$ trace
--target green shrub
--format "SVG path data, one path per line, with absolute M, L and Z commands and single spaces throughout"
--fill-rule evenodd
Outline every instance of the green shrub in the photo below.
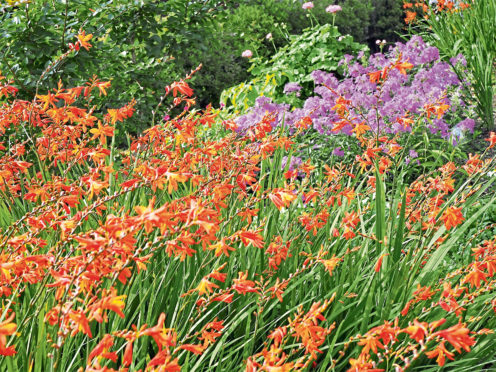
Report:
M 297 105 L 306 97 L 312 93 L 314 85 L 311 72 L 315 70 L 322 70 L 330 72 L 340 72 L 339 62 L 345 54 L 354 54 L 367 51 L 367 47 L 353 41 L 352 36 L 342 36 L 336 27 L 326 24 L 305 30 L 301 35 L 292 36 L 290 44 L 282 48 L 269 60 L 264 60 L 259 57 L 253 58 L 250 69 L 253 79 L 225 90 L 221 97 L 221 103 L 240 112 L 253 105 L 257 97 L 262 95 L 272 98 L 278 102 L 286 102 Z M 284 93 L 284 85 L 289 82 L 297 83 L 303 87 L 299 97 L 287 97 Z
M 117 136 L 122 143 L 126 132 L 136 135 L 151 124 L 153 113 L 166 85 L 188 72 L 180 69 L 190 67 L 175 61 L 195 39 L 195 50 L 202 51 L 209 49 L 211 36 L 216 28 L 214 21 L 227 11 L 216 1 L 193 2 L 189 3 L 181 0 L 165 1 L 154 0 L 138 1 L 117 0 L 98 4 L 89 0 L 73 0 L 64 2 L 58 1 L 37 1 L 30 4 L 20 4 L 16 7 L 0 6 L 0 69 L 16 82 L 22 89 L 20 95 L 24 98 L 31 97 L 38 90 L 55 86 L 61 75 L 67 84 L 78 85 L 88 76 L 97 75 L 100 80 L 112 79 L 112 85 L 117 88 L 110 92 L 105 102 L 110 106 L 120 106 L 134 97 L 137 102 L 137 115 L 127 123 Z M 82 26 L 88 34 L 94 34 L 92 42 L 95 47 L 92 51 L 80 50 L 78 58 L 64 60 L 39 79 L 45 69 L 66 50 L 68 45 Z M 199 53 L 191 62 L 195 69 L 205 55 Z

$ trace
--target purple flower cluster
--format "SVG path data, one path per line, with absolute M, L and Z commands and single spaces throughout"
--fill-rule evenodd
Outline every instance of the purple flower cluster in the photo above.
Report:
M 292 171 L 300 167 L 303 163 L 303 162 L 302 158 L 296 156 L 292 156 L 290 160 L 290 161 L 288 169 L 290 171 Z M 283 169 L 287 166 L 288 158 L 289 157 L 285 156 L 282 159 L 281 165 L 281 169 Z
M 299 92 L 302 88 L 299 84 L 294 82 L 289 82 L 291 83 L 287 83 L 284 87 L 284 93 L 287 94 L 294 92 L 296 92 L 296 95 L 299 96 Z
M 238 124 L 242 129 L 251 126 L 269 112 L 277 112 L 278 124 L 284 123 L 289 126 L 306 116 L 312 118 L 314 129 L 324 135 L 336 134 L 332 131 L 334 123 L 341 119 L 332 108 L 340 95 L 351 101 L 350 114 L 366 122 L 372 130 L 382 133 L 394 133 L 410 131 L 412 129 L 399 123 L 397 119 L 409 115 L 419 115 L 427 104 L 441 103 L 450 105 L 449 111 L 441 118 L 434 117 L 432 122 L 426 123 L 431 132 L 440 134 L 444 139 L 462 131 L 472 131 L 475 123 L 472 119 L 465 119 L 454 126 L 452 121 L 463 116 L 462 111 L 468 109 L 460 97 L 463 84 L 448 63 L 439 61 L 439 49 L 425 44 L 421 37 L 415 35 L 406 44 L 398 43 L 385 54 L 379 53 L 371 55 L 366 66 L 352 56 L 346 55 L 341 63 L 345 65 L 347 73 L 344 79 L 340 81 L 331 73 L 315 70 L 311 75 L 315 83 L 314 95 L 305 100 L 302 107 L 290 111 L 288 105 L 273 103 L 269 98 L 260 97 L 253 108 L 245 115 L 238 118 Z M 380 86 L 370 80 L 369 73 L 377 71 L 393 64 L 399 59 L 415 66 L 405 75 L 397 69 L 391 69 L 385 82 Z M 297 91 L 299 86 L 293 83 L 285 85 L 285 93 Z M 351 127 L 344 127 L 340 133 L 351 134 Z M 459 56 L 454 62 L 463 63 L 463 57 Z
M 237 132 L 244 132 L 250 127 L 259 122 L 262 118 L 268 114 L 276 113 L 276 120 L 273 125 L 277 125 L 283 122 L 284 118 L 290 107 L 288 104 L 281 104 L 273 103 L 271 99 L 264 96 L 262 96 L 257 98 L 255 102 L 255 106 L 250 109 L 248 113 L 237 118 L 236 120 L 238 127 Z

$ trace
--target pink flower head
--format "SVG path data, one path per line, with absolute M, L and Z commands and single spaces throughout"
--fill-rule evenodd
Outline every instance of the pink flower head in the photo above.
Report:
M 314 6 L 313 2 L 305 2 L 304 4 L 303 2 L 302 8 L 306 10 L 307 9 L 312 9 Z
M 337 12 L 342 10 L 341 6 L 337 5 L 330 5 L 326 8 L 326 12 L 330 13 L 334 13 L 333 14 Z
M 253 54 L 251 50 L 246 50 L 242 53 L 242 57 L 246 58 L 250 58 L 254 55 Z

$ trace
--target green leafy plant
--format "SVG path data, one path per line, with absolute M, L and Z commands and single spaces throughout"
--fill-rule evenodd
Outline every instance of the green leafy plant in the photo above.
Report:
M 68 84 L 77 85 L 94 75 L 103 80 L 111 79 L 115 89 L 105 98 L 108 105 L 121 106 L 132 99 L 136 100 L 137 115 L 117 131 L 117 141 L 123 146 L 126 134 L 137 135 L 151 124 L 156 103 L 164 93 L 162 87 L 179 78 L 201 63 L 192 60 L 193 67 L 184 63 L 185 49 L 205 50 L 215 29 L 214 19 L 225 12 L 225 6 L 218 2 L 211 0 L 196 2 L 148 0 L 142 1 L 129 1 L 119 0 L 96 3 L 90 0 L 20 2 L 17 6 L 1 6 L 0 17 L 0 70 L 22 88 L 21 93 L 25 98 L 31 97 L 39 90 L 56 85 L 61 75 Z M 95 47 L 91 52 L 81 48 L 78 59 L 63 60 L 44 74 L 43 73 L 52 60 L 58 57 L 78 32 L 83 27 L 87 33 L 95 35 L 92 42 Z M 199 54 L 197 60 L 204 56 Z
M 251 59 L 252 65 L 249 70 L 255 78 L 251 80 L 225 90 L 221 96 L 221 103 L 228 107 L 232 107 L 235 112 L 240 112 L 253 105 L 257 97 L 262 95 L 273 99 L 277 102 L 289 102 L 295 105 L 301 104 L 302 100 L 311 94 L 314 86 L 311 74 L 313 70 L 320 70 L 340 73 L 339 63 L 345 54 L 355 54 L 368 51 L 367 47 L 353 41 L 352 36 L 342 36 L 334 25 L 327 25 L 317 26 L 306 30 L 300 35 L 291 36 L 291 43 L 281 48 L 268 60 L 258 57 Z M 284 92 L 285 83 L 298 83 L 302 88 L 299 97 L 288 98 Z
M 466 93 L 467 98 L 475 101 L 478 115 L 483 120 L 485 128 L 490 130 L 494 129 L 494 90 L 496 75 L 496 0 L 490 0 L 484 1 L 474 0 L 451 5 L 450 9 L 447 3 L 438 7 L 426 7 L 425 17 L 412 28 L 412 32 L 421 32 L 424 38 L 439 49 L 445 59 L 456 58 L 459 54 L 463 55 L 466 61 L 466 68 L 460 65 L 454 66 L 459 76 L 470 80 L 472 86 Z M 414 17 L 417 9 L 412 7 L 410 22 Z

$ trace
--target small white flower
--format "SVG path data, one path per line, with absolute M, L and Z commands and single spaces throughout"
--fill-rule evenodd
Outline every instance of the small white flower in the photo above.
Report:
M 307 9 L 312 9 L 314 6 L 313 2 L 305 2 L 302 6 L 302 8 L 306 10 Z
M 326 8 L 326 12 L 334 14 L 335 13 L 339 11 L 343 11 L 342 10 L 341 6 L 337 5 L 330 5 Z
M 253 54 L 251 50 L 246 50 L 242 53 L 242 57 L 246 58 L 250 58 L 254 55 Z

